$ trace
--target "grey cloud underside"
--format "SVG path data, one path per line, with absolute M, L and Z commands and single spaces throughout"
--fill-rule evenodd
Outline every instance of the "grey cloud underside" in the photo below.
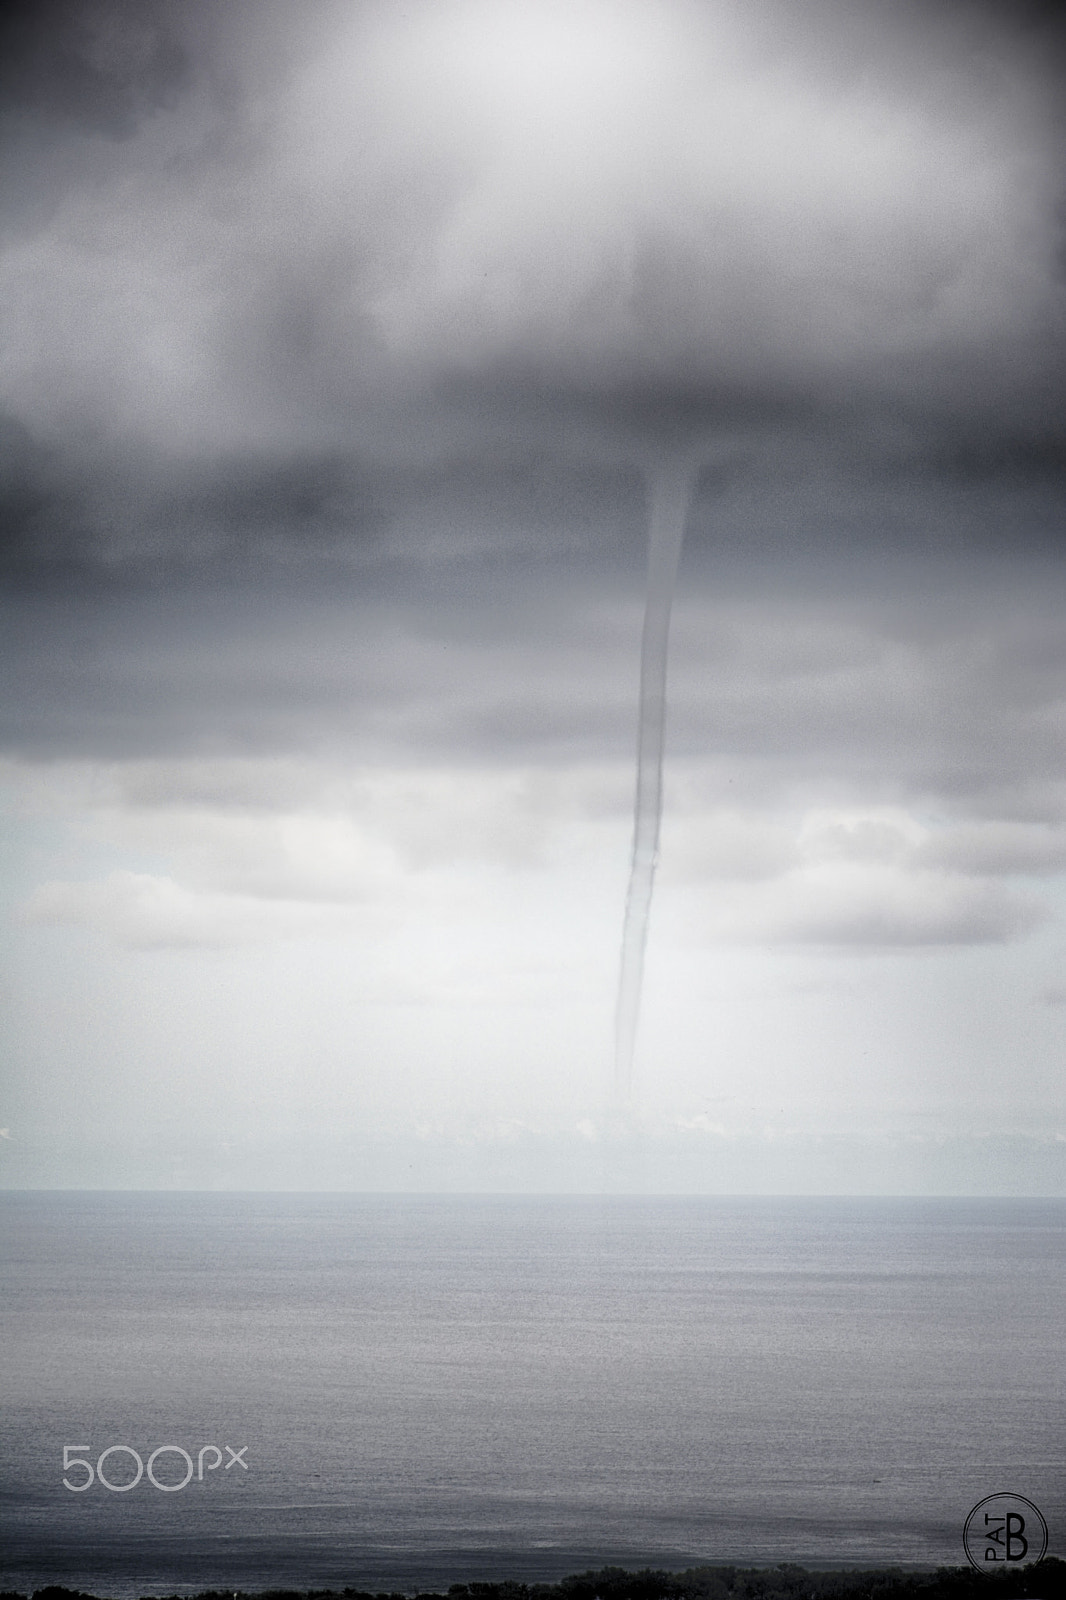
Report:
M 0 523 L 0 576 L 10 583 L 63 581 L 63 574 L 81 570 L 97 584 L 155 573 L 242 570 L 246 578 L 292 560 L 337 561 L 349 567 L 390 558 L 438 562 L 482 548 L 548 556 L 583 548 L 637 546 L 642 515 L 642 488 L 637 468 L 623 460 L 602 460 L 517 439 L 420 462 L 385 462 L 334 445 L 246 450 L 175 457 L 156 450 L 77 450 L 39 442 L 23 424 L 0 417 Z
M 8 608 L 3 634 L 7 694 L 0 723 L 4 750 L 28 758 L 338 754 L 363 762 L 541 765 L 631 761 L 640 613 L 639 569 L 627 584 L 598 567 L 571 565 L 565 587 L 556 568 L 452 564 L 418 584 L 387 569 L 371 584 L 289 578 L 274 587 L 165 585 L 142 592 L 25 596 Z M 971 566 L 950 568 L 933 586 L 928 563 L 918 562 L 906 583 L 845 590 L 840 572 L 834 594 L 782 584 L 776 574 L 715 566 L 709 586 L 692 570 L 675 614 L 668 752 L 672 771 L 706 770 L 704 803 L 765 805 L 832 793 L 1020 821 L 1038 832 L 980 839 L 974 849 L 1039 856 L 1040 827 L 1063 813 L 1065 601 L 1062 568 L 1045 566 L 1006 595 L 994 565 L 979 584 Z
M 7 590 L 66 582 L 78 572 L 95 587 L 195 573 L 256 577 L 293 561 L 355 568 L 395 560 L 413 564 L 468 560 L 473 555 L 560 562 L 578 555 L 623 562 L 639 561 L 644 534 L 645 490 L 637 459 L 598 448 L 575 424 L 561 443 L 539 435 L 492 438 L 495 419 L 487 414 L 484 439 L 417 461 L 387 461 L 333 442 L 179 455 L 109 443 L 90 449 L 38 438 L 19 420 L 0 416 L 0 581 Z M 1023 559 L 1061 555 L 1066 537 L 1066 459 L 1056 439 L 928 435 L 924 439 L 871 417 L 860 427 L 799 429 L 737 411 L 706 427 L 706 458 L 685 535 L 689 552 L 717 551 L 752 562 L 837 558 L 865 550 Z

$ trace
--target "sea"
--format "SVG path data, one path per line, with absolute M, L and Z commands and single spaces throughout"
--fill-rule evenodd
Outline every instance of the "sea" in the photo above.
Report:
M 10 1192 L 0 1196 L 3 1236 L 2 1588 L 25 1593 L 54 1583 L 119 1600 L 207 1589 L 344 1588 L 412 1594 L 473 1581 L 547 1581 L 600 1566 L 685 1568 L 696 1564 L 926 1567 L 963 1564 L 962 1526 L 973 1505 L 994 1492 L 1025 1496 L 1045 1517 L 1052 1553 L 1066 1554 L 1066 1200 Z

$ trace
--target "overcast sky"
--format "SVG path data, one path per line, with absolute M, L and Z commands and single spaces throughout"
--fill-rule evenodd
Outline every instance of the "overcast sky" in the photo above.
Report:
M 1053 6 L 913 0 L 341 0 L 38 0 L 5 6 L 0 27 L 2 578 L 5 1032 L 0 1181 L 17 1185 L 771 1189 L 1066 1193 L 1066 527 L 1066 210 L 1063 100 L 1066 36 Z M 612 1021 L 631 833 L 648 476 L 677 447 L 701 455 L 672 624 L 663 834 L 631 1110 L 611 1104 Z

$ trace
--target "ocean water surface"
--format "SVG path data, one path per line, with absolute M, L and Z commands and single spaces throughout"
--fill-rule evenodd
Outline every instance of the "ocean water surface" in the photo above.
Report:
M 433 1196 L 62 1192 L 2 1195 L 6 1335 L 2 1361 L 3 1588 L 25 1590 L 56 1582 L 122 1598 L 208 1587 L 345 1586 L 412 1591 L 477 1578 L 549 1579 L 596 1564 L 958 1565 L 964 1516 L 982 1496 L 1007 1489 L 1033 1499 L 1049 1522 L 1052 1552 L 1063 1554 L 1066 1468 L 1062 1331 L 1066 1324 L 1066 1201 Z

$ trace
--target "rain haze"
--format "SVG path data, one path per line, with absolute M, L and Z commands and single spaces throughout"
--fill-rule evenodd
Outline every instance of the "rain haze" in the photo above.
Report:
M 1066 1194 L 1066 767 L 1064 31 L 1055 8 L 1026 4 L 619 0 L 438 0 L 432 4 L 41 0 L 3 8 L 0 430 L 3 456 L 2 730 L 7 1050 L 0 1156 L 7 1186 Z M 667 676 L 661 821 L 629 1063 L 616 1062 L 615 1019 L 631 859 L 650 514 L 680 473 Z

